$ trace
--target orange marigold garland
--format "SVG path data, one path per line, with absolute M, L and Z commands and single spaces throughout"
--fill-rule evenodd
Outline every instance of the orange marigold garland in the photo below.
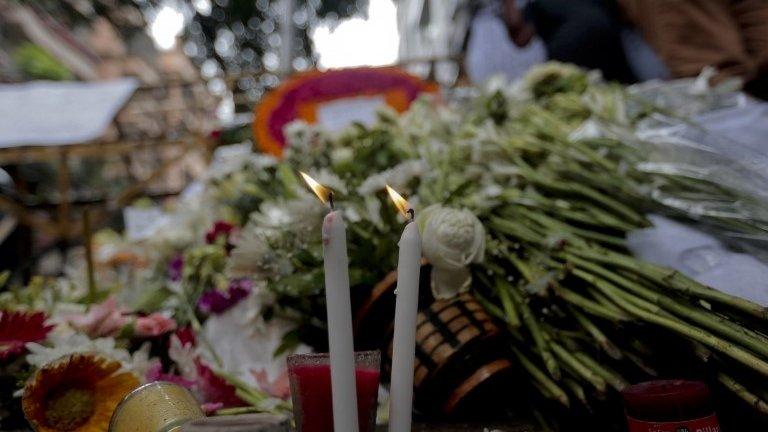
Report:
M 376 68 L 365 67 L 324 71 L 312 71 L 294 75 L 264 97 L 255 109 L 253 127 L 254 136 L 261 151 L 280 156 L 285 145 L 283 126 L 294 120 L 299 119 L 315 124 L 318 107 L 324 103 L 339 99 L 363 96 L 382 96 L 387 104 L 399 112 L 405 111 L 413 100 L 423 93 L 433 93 L 437 91 L 437 85 L 426 82 L 400 69 L 393 67 Z

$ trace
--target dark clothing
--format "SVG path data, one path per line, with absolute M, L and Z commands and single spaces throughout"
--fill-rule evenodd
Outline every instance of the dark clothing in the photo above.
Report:
M 527 5 L 525 13 L 536 28 L 536 32 L 544 41 L 550 59 L 577 64 L 585 68 L 601 70 L 606 79 L 629 83 L 637 81 L 630 68 L 621 41 L 621 26 L 618 10 L 614 1 L 604 0 L 533 0 Z

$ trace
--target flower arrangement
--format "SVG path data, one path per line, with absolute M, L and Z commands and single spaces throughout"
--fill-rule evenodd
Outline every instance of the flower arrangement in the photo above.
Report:
M 707 288 L 681 274 L 633 258 L 624 247 L 624 233 L 648 225 L 644 212 L 658 210 L 746 233 L 766 232 L 767 221 L 719 212 L 691 214 L 653 198 L 663 189 L 665 197 L 695 195 L 720 202 L 741 198 L 739 193 L 707 180 L 678 173 L 642 171 L 647 155 L 633 129 L 649 108 L 637 109 L 627 91 L 570 66 L 547 64 L 516 84 L 492 86 L 459 107 L 418 100 L 402 115 L 384 109 L 374 126 L 353 125 L 336 136 L 298 121 L 284 129 L 289 144 L 282 159 L 246 152 L 212 166 L 203 188 L 184 198 L 151 238 L 133 243 L 115 235 L 96 237 L 99 304 L 88 304 L 84 279 L 73 273 L 56 280 L 36 278 L 27 287 L 0 293 L 0 366 L 18 376 L 26 418 L 40 430 L 90 430 L 98 427 L 114 398 L 142 382 L 166 379 L 191 389 L 210 413 L 287 410 L 286 354 L 326 348 L 321 241 L 318 226 L 326 209 L 306 191 L 295 175 L 301 169 L 332 189 L 349 225 L 350 281 L 353 297 L 367 292 L 395 268 L 399 215 L 388 206 L 385 184 L 405 192 L 417 211 L 433 299 L 449 299 L 468 291 L 504 329 L 506 345 L 500 348 L 526 378 L 519 385 L 543 411 L 579 406 L 588 413 L 632 380 L 657 374 L 655 341 L 667 338 L 714 376 L 716 382 L 763 413 L 768 413 L 761 379 L 768 375 L 764 307 Z M 72 366 L 88 375 L 85 390 L 63 379 L 52 400 L 52 382 Z M 108 399 L 98 397 L 104 389 L 115 389 Z

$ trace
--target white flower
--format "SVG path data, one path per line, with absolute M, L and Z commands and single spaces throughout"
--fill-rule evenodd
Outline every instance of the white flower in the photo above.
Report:
M 498 74 L 491 75 L 486 81 L 483 86 L 483 91 L 488 94 L 491 94 L 498 91 L 504 91 L 509 84 L 509 81 L 506 75 L 502 73 L 496 73 Z
M 351 148 L 347 147 L 339 147 L 341 148 L 336 148 L 331 151 L 331 161 L 334 166 L 338 166 L 347 164 L 353 161 L 354 156 L 354 152 Z
M 473 213 L 467 210 L 462 210 L 444 207 L 439 205 L 433 205 L 421 211 L 418 220 L 422 235 L 422 246 L 424 255 L 433 267 L 431 284 L 434 297 L 440 299 L 449 298 L 469 289 L 471 280 L 468 264 L 480 262 L 484 259 L 485 243 L 485 231 L 482 224 Z
M 138 350 L 134 352 L 131 358 L 130 364 L 123 366 L 127 369 L 133 372 L 142 382 L 150 369 L 160 361 L 157 357 L 150 357 L 150 351 L 151 345 L 149 342 L 145 342 Z
M 313 159 L 312 155 L 316 153 L 323 148 L 326 142 L 326 136 L 321 126 L 317 125 L 312 125 L 300 120 L 296 120 L 286 125 L 283 130 L 287 145 L 284 154 L 284 160 L 304 162 L 298 166 L 311 166 Z
M 250 220 L 240 232 L 227 264 L 227 274 L 231 277 L 259 277 L 268 278 L 288 274 L 293 271 L 291 256 L 296 250 L 305 247 L 302 243 L 314 233 L 318 233 L 327 209 L 314 197 L 306 193 L 301 198 L 280 202 L 268 202 L 263 204 L 259 212 L 252 215 Z
M 206 178 L 209 180 L 222 179 L 228 175 L 244 169 L 246 166 L 255 171 L 273 166 L 279 162 L 276 157 L 262 153 L 255 153 L 252 149 L 252 145 L 249 142 L 224 146 L 217 148 L 214 154 L 213 159 L 208 169 Z
M 368 177 L 357 189 L 357 193 L 362 196 L 371 195 L 379 191 L 384 189 L 387 184 L 397 190 L 404 190 L 410 181 L 414 178 L 420 177 L 426 172 L 427 168 L 426 162 L 420 159 L 413 159 L 404 161 L 393 167 Z
M 168 352 L 169 357 L 176 365 L 181 376 L 187 379 L 193 380 L 197 380 L 197 367 L 195 361 L 199 354 L 193 343 L 182 344 L 178 336 L 172 335 L 169 340 L 170 344 Z
M 325 186 L 342 195 L 346 195 L 348 191 L 346 184 L 334 173 L 326 169 L 322 169 L 318 171 L 310 171 L 311 176 L 317 180 L 321 184 Z
M 319 231 L 322 221 L 323 215 L 328 211 L 326 206 L 321 203 L 316 197 L 308 192 L 301 191 L 301 198 L 285 201 L 270 201 L 262 204 L 258 213 L 252 214 L 248 226 L 262 226 L 272 228 L 293 229 L 297 229 L 309 231 Z
M 283 129 L 286 141 L 292 145 L 298 144 L 308 137 L 318 133 L 319 129 L 303 120 L 295 120 L 285 125 Z
M 91 339 L 87 336 L 81 333 L 77 333 L 61 334 L 53 333 L 48 337 L 48 341 L 51 346 L 47 346 L 37 343 L 28 343 L 26 346 L 29 352 L 26 358 L 27 362 L 36 367 L 40 367 L 64 356 L 76 353 L 87 353 L 85 352 L 97 353 L 114 360 L 120 361 L 124 367 L 129 368 L 132 364 L 132 358 L 127 350 L 115 347 L 115 338 L 103 338 Z
M 249 223 L 242 231 L 239 237 L 227 263 L 227 275 L 231 277 L 251 277 L 268 278 L 290 273 L 293 268 L 287 251 L 282 251 L 272 246 L 281 243 L 283 233 L 282 229 L 262 227 Z
M 159 360 L 149 356 L 150 346 L 149 342 L 145 343 L 133 354 L 124 349 L 116 347 L 116 340 L 111 337 L 91 339 L 84 334 L 71 331 L 52 332 L 48 337 L 45 345 L 38 343 L 30 343 L 26 344 L 29 353 L 26 357 L 27 363 L 35 367 L 39 368 L 60 358 L 69 355 L 79 353 L 94 353 L 121 362 L 123 370 L 133 373 L 138 379 L 143 380 L 148 370 Z
M 372 195 L 367 195 L 364 199 L 366 213 L 368 220 L 375 224 L 377 227 L 382 228 L 384 227 L 384 223 L 381 214 L 381 201 Z
M 257 383 L 251 371 L 265 370 L 268 380 L 274 380 L 286 371 L 286 357 L 290 352 L 275 357 L 274 352 L 280 345 L 285 334 L 294 328 L 294 324 L 287 320 L 277 317 L 264 321 L 262 314 L 263 307 L 274 302 L 274 298 L 263 284 L 257 284 L 249 297 L 224 313 L 209 317 L 204 324 L 201 333 L 207 339 L 222 361 L 224 370 L 255 386 Z M 309 348 L 302 345 L 297 348 L 296 352 L 309 352 Z M 204 349 L 201 354 L 208 355 Z

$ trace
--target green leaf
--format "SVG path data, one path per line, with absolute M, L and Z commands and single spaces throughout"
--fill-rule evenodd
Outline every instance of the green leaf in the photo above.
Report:
M 284 353 L 297 347 L 300 343 L 299 330 L 297 329 L 293 329 L 283 335 L 281 343 L 276 349 L 273 354 L 273 357 L 276 357 Z
M 10 270 L 6 270 L 2 272 L 0 272 L 0 288 L 3 288 L 6 284 L 10 278 L 11 273 Z

